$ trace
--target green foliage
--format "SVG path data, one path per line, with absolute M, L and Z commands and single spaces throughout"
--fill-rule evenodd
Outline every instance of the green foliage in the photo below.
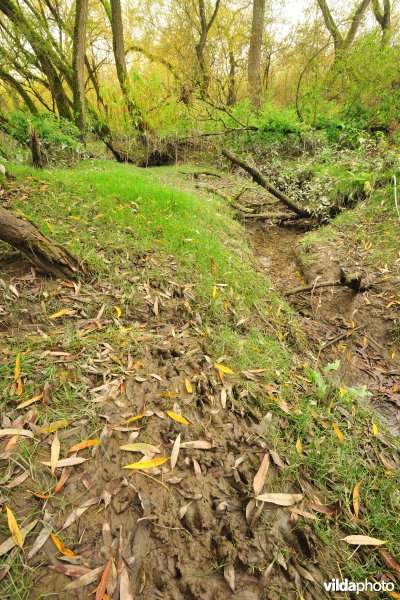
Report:
M 17 111 L 11 115 L 11 127 L 10 134 L 20 143 L 24 145 L 29 143 L 31 132 L 34 128 L 43 147 L 46 151 L 50 161 L 56 163 L 66 160 L 70 162 L 81 157 L 84 151 L 84 148 L 80 139 L 80 133 L 73 123 L 46 111 L 42 111 L 36 116 Z
M 290 139 L 298 141 L 305 129 L 303 124 L 299 120 L 294 110 L 290 108 L 279 109 L 268 102 L 263 108 L 259 115 L 258 124 L 260 130 L 260 134 L 263 140 L 270 142 L 282 142 Z

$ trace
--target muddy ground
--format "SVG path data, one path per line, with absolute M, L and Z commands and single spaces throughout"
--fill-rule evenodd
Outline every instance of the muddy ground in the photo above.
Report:
M 40 433 L 37 424 L 38 410 L 34 405 L 22 416 L 12 409 L 2 416 L 2 428 L 21 428 L 26 423 L 41 439 L 35 447 L 25 479 L 20 445 L 2 441 L 1 456 L 5 485 L 12 489 L 12 507 L 22 526 L 35 525 L 22 559 L 28 574 L 31 598 L 91 599 L 105 568 L 108 573 L 106 598 L 154 600 L 265 600 L 327 597 L 321 584 L 331 578 L 335 557 L 319 542 L 309 518 L 299 518 L 302 502 L 293 509 L 266 503 L 255 506 L 254 478 L 264 460 L 270 463 L 261 492 L 275 491 L 278 483 L 280 492 L 304 494 L 304 498 L 312 499 L 317 491 L 306 480 L 302 490 L 281 487 L 280 473 L 288 467 L 284 458 L 277 455 L 264 435 L 264 424 L 242 406 L 246 390 L 234 376 L 223 372 L 211 362 L 189 289 L 173 281 L 174 266 L 172 257 L 162 267 L 171 277 L 165 287 L 146 281 L 138 265 L 136 295 L 126 319 L 135 326 L 140 344 L 121 372 L 115 365 L 118 349 L 101 343 L 95 356 L 86 357 L 84 335 L 74 354 L 63 350 L 63 328 L 43 321 L 34 308 L 43 291 L 58 296 L 61 305 L 76 308 L 75 315 L 67 317 L 79 332 L 108 327 L 113 320 L 101 306 L 118 304 L 107 281 L 96 283 L 93 288 L 70 289 L 35 274 L 27 264 L 23 271 L 12 261 L 2 267 L 2 279 L 9 294 L 12 286 L 23 284 L 24 298 L 11 315 L 3 308 L 2 345 L 3 360 L 8 360 L 7 339 L 17 332 L 59 336 L 59 342 L 40 361 L 53 361 L 55 370 L 69 373 L 72 386 L 75 362 L 84 362 L 87 395 L 80 400 L 91 405 L 87 416 L 83 415 L 57 431 L 64 457 L 66 448 L 89 437 L 101 439 L 102 444 L 76 453 L 87 460 L 83 464 L 56 468 L 57 481 L 65 481 L 61 491 L 54 493 L 54 480 L 39 461 L 48 461 L 55 433 Z M 383 332 L 372 327 L 371 311 L 379 316 L 379 306 L 369 293 L 370 305 L 352 292 L 335 288 L 290 299 L 301 318 L 309 343 L 304 353 L 319 354 L 323 362 L 346 356 L 347 365 L 344 380 L 365 383 L 374 390 L 374 400 L 394 429 L 398 423 L 398 394 L 391 391 L 398 366 L 381 348 Z M 297 248 L 304 231 L 256 223 L 248 230 L 261 266 L 279 289 L 300 285 L 306 274 L 300 273 Z M 134 471 L 122 468 L 141 459 L 141 453 L 122 450 L 120 446 L 139 442 L 151 445 L 143 459 L 169 457 L 158 470 Z M 73 555 L 58 552 L 49 532 L 57 532 L 73 550 Z M 0 574 L 7 581 L 7 570 L 16 554 L 15 549 L 6 558 Z M 316 272 L 311 270 L 306 276 L 312 282 Z M 344 333 L 340 344 L 331 341 Z M 176 414 L 184 417 L 184 424 L 176 420 Z M 316 267 L 326 272 L 325 263 Z M 330 343 L 321 353 L 321 344 Z M 168 410 L 176 413 L 171 419 Z

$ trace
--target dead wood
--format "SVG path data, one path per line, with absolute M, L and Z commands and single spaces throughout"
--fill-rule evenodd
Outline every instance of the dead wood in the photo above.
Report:
M 329 287 L 333 287 L 340 286 L 347 287 L 353 291 L 358 292 L 365 291 L 371 287 L 371 285 L 362 285 L 362 278 L 359 273 L 347 274 L 342 267 L 340 270 L 340 278 L 337 280 L 329 281 L 325 281 L 295 288 L 284 293 L 288 296 L 308 291 L 311 291 L 318 288 Z
M 250 174 L 254 181 L 265 189 L 282 203 L 290 210 L 301 218 L 309 218 L 312 216 L 310 212 L 300 207 L 285 194 L 279 190 L 265 178 L 263 174 L 256 168 L 246 162 L 235 154 L 224 148 L 221 153 L 234 164 L 240 167 Z
M 51 275 L 64 279 L 74 279 L 80 271 L 82 273 L 82 268 L 77 258 L 68 250 L 44 235 L 35 224 L 16 215 L 10 210 L 0 207 L 0 239 L 6 242 L 23 253 L 37 268 Z

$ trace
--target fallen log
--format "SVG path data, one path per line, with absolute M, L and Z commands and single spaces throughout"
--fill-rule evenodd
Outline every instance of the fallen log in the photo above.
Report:
M 235 165 L 240 167 L 250 174 L 253 180 L 281 202 L 290 210 L 296 214 L 301 218 L 309 218 L 313 216 L 308 210 L 304 209 L 299 206 L 285 194 L 279 190 L 265 178 L 263 174 L 256 168 L 246 162 L 235 154 L 223 148 L 222 154 Z
M 35 224 L 16 215 L 11 210 L 0 207 L 0 240 L 4 241 L 20 251 L 39 269 L 49 274 L 62 279 L 75 279 L 79 273 L 83 270 L 77 258 L 68 250 L 44 235 Z
M 372 285 L 362 285 L 362 280 L 361 275 L 357 273 L 350 274 L 346 273 L 341 267 L 340 272 L 340 278 L 337 280 L 325 281 L 308 285 L 298 287 L 285 292 L 285 296 L 288 296 L 324 287 L 333 287 L 340 286 L 347 287 L 353 291 L 360 292 L 368 290 Z

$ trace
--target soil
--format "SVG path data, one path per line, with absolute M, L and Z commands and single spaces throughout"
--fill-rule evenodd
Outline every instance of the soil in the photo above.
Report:
M 67 468 L 68 477 L 61 493 L 44 500 L 32 495 L 32 490 L 41 492 L 48 476 L 40 460 L 49 460 L 52 436 L 43 435 L 26 481 L 15 487 L 11 502 L 17 519 L 28 516 L 27 523 L 38 516 L 49 524 L 38 523 L 27 546 L 27 554 L 41 531 L 48 527 L 73 548 L 76 557 L 61 556 L 50 537 L 32 558 L 24 558 L 31 574 L 31 599 L 52 597 L 85 599 L 91 597 L 100 577 L 75 590 L 64 589 L 81 573 L 102 567 L 113 557 L 107 588 L 108 598 L 154 600 L 265 600 L 327 597 L 321 584 L 331 578 L 335 558 L 314 533 L 311 521 L 301 520 L 288 509 L 266 503 L 259 511 L 254 502 L 253 480 L 263 457 L 273 448 L 265 438 L 261 414 L 247 412 L 240 400 L 246 393 L 246 387 L 222 377 L 209 358 L 195 313 L 190 306 L 190 290 L 173 282 L 173 260 L 162 267 L 171 274 L 167 284 L 145 282 L 141 264 L 136 278 L 142 277 L 130 316 L 141 333 L 137 353 L 122 373 L 115 374 L 114 349 L 99 348 L 98 359 L 87 366 L 88 395 L 102 445 L 77 453 L 88 459 L 84 464 Z M 309 339 L 309 351 L 325 362 L 346 356 L 345 382 L 367 383 L 374 392 L 374 401 L 393 427 L 398 410 L 398 394 L 391 391 L 398 367 L 380 347 L 383 333 L 377 331 L 364 295 L 336 288 L 291 299 Z M 301 285 L 303 278 L 314 281 L 316 270 L 300 273 L 297 248 L 304 231 L 259 223 L 249 226 L 249 235 L 263 269 L 280 290 Z M 120 449 L 127 443 L 144 442 L 160 449 L 153 457 L 170 457 L 180 435 L 180 444 L 202 440 L 208 449 L 180 448 L 174 469 L 169 459 L 159 470 L 130 471 L 123 467 L 139 460 L 141 455 Z M 22 279 L 29 290 L 28 296 L 36 298 L 45 285 L 59 296 L 61 306 L 71 305 L 71 291 L 30 271 L 18 271 L 12 261 L 1 270 L 6 290 Z M 50 326 L 33 313 L 27 325 L 25 304 L 18 304 L 4 327 L 3 341 L 15 334 L 15 325 L 25 324 L 22 334 L 32 329 L 44 331 Z M 57 432 L 64 449 L 93 435 L 93 419 L 82 417 Z M 264 488 L 271 491 L 287 463 L 273 452 Z M 11 458 L 12 470 L 4 469 L 9 481 L 19 475 L 20 446 L 6 450 L 2 439 L 2 458 Z M 100 313 L 108 283 L 95 284 L 90 312 L 92 320 Z M 3 427 L 23 426 L 13 412 L 3 415 Z M 76 357 L 54 357 L 58 368 L 69 370 Z M 182 424 L 166 415 L 169 409 L 182 414 L 189 424 Z M 38 410 L 31 409 L 25 417 L 35 431 Z M 280 492 L 313 494 L 306 482 L 303 490 L 284 489 L 279 481 Z M 88 325 L 87 304 L 83 316 L 76 317 L 76 329 Z M 345 351 L 330 341 L 345 331 Z M 78 506 L 83 510 L 72 524 L 65 527 L 66 520 Z M 123 588 L 121 573 L 127 573 L 129 585 Z M 348 322 L 355 319 L 355 309 L 360 330 Z M 377 322 L 379 314 L 378 306 L 371 302 Z M 322 259 L 317 268 L 328 274 Z M 109 321 L 99 317 L 101 326 L 107 328 Z M 85 297 L 85 290 L 79 291 L 76 301 Z M 329 346 L 321 351 L 321 344 L 328 342 Z M 134 415 L 142 418 L 128 422 Z

